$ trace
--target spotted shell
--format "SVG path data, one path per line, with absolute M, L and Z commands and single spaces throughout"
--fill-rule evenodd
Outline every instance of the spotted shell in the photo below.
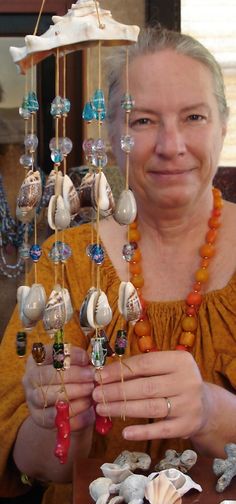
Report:
M 139 297 L 135 288 L 131 282 L 124 282 L 122 281 L 119 288 L 118 307 L 119 310 L 127 322 L 133 322 L 138 321 L 140 317 L 142 312 L 142 308 Z
M 55 193 L 55 188 L 56 178 L 58 178 L 62 179 L 62 173 L 54 169 L 49 173 L 44 189 L 43 188 L 42 202 L 42 206 L 44 207 L 48 207 L 49 202 L 52 195 L 53 196 Z
M 80 206 L 80 202 L 78 194 L 74 185 L 72 181 L 68 175 L 64 175 L 63 179 L 62 192 L 63 198 L 65 205 L 65 206 L 69 212 L 72 219 L 79 213 Z
M 91 207 L 96 212 L 99 208 L 99 214 L 104 217 L 112 214 L 114 210 L 115 204 L 112 192 L 109 184 L 103 172 L 99 173 L 95 173 L 89 172 L 83 178 L 80 185 L 79 190 L 79 195 L 81 208 L 79 213 L 83 213 L 85 208 Z
M 52 291 L 49 297 L 45 307 L 43 318 L 43 323 L 45 328 L 49 333 L 62 328 L 65 323 L 66 319 L 66 308 L 62 289 L 60 285 L 56 285 Z
M 40 202 L 42 194 L 42 184 L 40 172 L 38 171 L 29 170 L 20 188 L 19 193 L 17 199 L 17 206 L 21 211 L 23 213 L 27 213 L 38 206 Z

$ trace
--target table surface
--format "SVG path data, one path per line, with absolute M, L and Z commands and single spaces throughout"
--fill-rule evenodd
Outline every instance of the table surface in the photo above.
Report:
M 199 457 L 195 466 L 190 470 L 189 474 L 195 482 L 200 484 L 203 490 L 200 494 L 197 490 L 191 490 L 182 497 L 182 504 L 219 504 L 225 500 L 236 500 L 236 476 L 232 479 L 230 486 L 222 493 L 218 493 L 215 489 L 217 478 L 214 474 L 212 468 L 212 460 L 204 457 Z M 100 467 L 104 461 L 97 459 L 77 459 L 74 465 L 73 492 L 73 504 L 94 504 L 94 502 L 90 496 L 88 488 L 90 483 L 97 478 L 103 476 Z

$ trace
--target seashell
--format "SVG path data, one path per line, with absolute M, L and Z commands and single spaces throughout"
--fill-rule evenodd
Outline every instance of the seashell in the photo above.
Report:
M 19 221 L 25 224 L 28 223 L 29 223 L 34 219 L 35 215 L 35 209 L 33 208 L 26 212 L 25 209 L 19 208 L 17 205 L 16 207 L 16 216 Z
M 174 468 L 179 469 L 182 473 L 187 473 L 190 468 L 195 464 L 197 460 L 197 456 L 196 452 L 190 449 L 185 450 L 181 454 L 172 449 L 168 449 L 165 453 L 165 457 L 153 468 L 157 471 L 160 471 L 165 469 Z
M 29 320 L 25 315 L 23 310 L 24 308 L 25 301 L 28 295 L 30 290 L 30 286 L 19 286 L 17 290 L 17 300 L 18 304 L 19 316 L 25 329 L 27 330 L 31 330 L 36 324 L 36 322 L 34 321 Z
M 108 302 L 106 294 L 101 290 L 95 289 L 92 293 L 88 301 L 87 308 L 87 320 L 90 327 L 95 329 L 99 326 L 101 328 L 109 324 L 112 318 L 112 311 Z
M 23 312 L 26 317 L 30 320 L 36 322 L 41 319 L 46 303 L 46 293 L 44 287 L 40 284 L 33 284 L 30 289 L 26 298 L 25 299 L 23 308 Z
M 63 288 L 62 291 L 63 298 L 65 306 L 65 311 L 66 315 L 65 322 L 66 323 L 70 320 L 73 314 L 73 308 L 69 291 L 65 288 Z
M 109 493 L 105 493 L 99 497 L 96 502 L 96 504 L 108 504 L 110 498 L 110 494 Z
M 122 466 L 118 465 L 120 464 L 112 463 L 105 463 L 100 466 L 100 467 L 105 478 L 106 477 L 107 477 L 111 479 L 113 483 L 119 483 L 132 474 L 127 463 Z
M 131 282 L 127 282 L 121 281 L 119 289 L 118 304 L 118 308 L 120 312 L 123 316 L 127 322 L 133 322 L 137 321 L 140 317 L 142 312 L 142 308 L 139 297 L 135 288 Z
M 62 192 L 64 203 L 66 208 L 69 212 L 72 219 L 79 213 L 80 205 L 80 201 L 75 187 L 72 181 L 68 175 L 64 175 L 63 179 Z
M 133 471 L 137 469 L 147 470 L 150 468 L 151 462 L 151 458 L 147 453 L 141 452 L 131 452 L 127 450 L 125 450 L 121 452 L 121 454 L 114 460 L 114 464 L 117 464 L 121 466 L 128 466 L 131 471 Z
M 42 198 L 42 202 L 41 202 L 43 207 L 47 207 L 49 203 L 51 196 L 55 195 L 55 190 L 56 178 L 57 178 L 62 182 L 63 177 L 61 172 L 54 169 L 49 173 L 49 174 L 44 188 Z
M 148 500 L 150 504 L 181 504 L 182 499 L 179 493 L 176 489 L 174 485 L 173 485 L 162 471 L 155 479 L 149 481 L 145 489 L 145 496 Z
M 48 223 L 52 230 L 58 229 L 59 230 L 66 229 L 70 224 L 71 217 L 69 212 L 65 205 L 64 201 L 61 195 L 55 195 L 51 197 L 48 208 Z
M 82 329 L 85 334 L 87 334 L 92 331 L 88 321 L 87 314 L 87 309 L 89 300 L 94 291 L 96 290 L 95 287 L 91 287 L 88 292 L 81 306 L 80 311 L 80 324 Z
M 49 333 L 61 328 L 62 328 L 66 320 L 66 309 L 63 294 L 63 290 L 60 285 L 56 285 L 52 291 L 50 295 L 47 303 L 45 307 L 43 318 L 44 327 Z
M 158 473 L 153 473 L 147 477 L 149 478 L 153 478 L 154 474 L 164 474 L 168 479 L 175 487 L 178 491 L 181 496 L 182 496 L 189 491 L 189 490 L 194 489 L 198 490 L 200 492 L 202 491 L 202 487 L 198 484 L 193 481 L 191 477 L 174 468 L 169 468 L 171 469 L 166 469 L 161 471 Z
M 104 173 L 102 172 L 95 174 L 95 177 L 93 189 L 93 206 L 95 210 L 99 209 L 99 214 L 104 217 L 111 215 L 114 211 L 115 207 L 115 203 L 111 189 L 109 184 Z
M 147 484 L 148 480 L 148 479 L 145 475 L 131 474 L 133 475 L 128 476 L 125 480 L 121 482 L 119 491 L 119 495 L 122 496 L 127 504 L 133 499 L 143 499 L 145 491 L 145 488 Z
M 116 204 L 115 210 L 113 216 L 116 221 L 117 222 L 122 225 L 126 225 L 131 224 L 135 220 L 137 213 L 137 207 L 135 198 L 132 191 L 130 189 L 126 190 L 123 190 L 120 195 Z
M 121 504 L 125 501 L 123 501 L 123 497 L 121 496 L 116 496 L 112 497 L 109 501 L 109 504 Z M 139 503 L 142 504 L 142 502 Z
M 41 199 L 42 193 L 42 186 L 41 177 L 39 171 L 29 170 L 20 188 L 19 193 L 17 199 L 17 206 L 21 211 L 22 215 L 27 214 L 31 210 L 39 205 Z
M 90 483 L 89 488 L 89 493 L 93 500 L 96 501 L 102 495 L 109 493 L 109 488 L 112 483 L 112 481 L 108 478 L 103 477 L 99 477 Z

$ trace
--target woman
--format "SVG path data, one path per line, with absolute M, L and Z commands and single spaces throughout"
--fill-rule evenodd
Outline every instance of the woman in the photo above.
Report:
M 141 237 L 137 245 L 143 255 L 137 272 L 142 268 L 143 285 L 142 296 L 145 301 L 145 324 L 129 328 L 127 354 L 128 359 L 122 367 L 125 382 L 121 383 L 121 362 L 113 362 L 97 375 L 89 364 L 88 343 L 79 326 L 77 314 L 65 328 L 66 338 L 72 343 L 71 368 L 63 374 L 71 407 L 71 446 L 67 463 L 61 467 L 53 454 L 55 443 L 55 404 L 60 388 L 58 374 L 52 372 L 51 348 L 47 346 L 47 355 L 40 371 L 30 355 L 24 372 L 24 363 L 16 359 L 10 340 L 19 326 L 16 312 L 10 323 L 2 344 L 3 371 L 9 361 L 15 376 L 6 376 L 4 392 L 1 396 L 1 416 L 7 420 L 10 435 L 5 432 L 6 423 L 0 422 L 1 435 L 5 442 L 2 466 L 5 470 L 3 481 L 7 484 L 12 466 L 11 449 L 16 469 L 35 479 L 60 483 L 71 481 L 73 458 L 79 454 L 111 460 L 123 449 L 149 452 L 156 461 L 168 446 L 180 451 L 191 443 L 199 452 L 214 456 L 223 456 L 226 442 L 236 442 L 236 426 L 231 420 L 236 414 L 236 401 L 234 391 L 236 387 L 236 336 L 235 325 L 236 303 L 236 260 L 235 205 L 225 202 L 222 212 L 219 192 L 212 193 L 212 184 L 226 132 L 228 115 L 221 73 L 217 64 L 205 48 L 189 37 L 165 30 L 149 29 L 140 36 L 138 44 L 130 49 L 129 86 L 135 105 L 130 115 L 129 130 L 135 142 L 130 158 L 130 186 L 135 194 L 138 210 L 137 226 Z M 101 269 L 101 287 L 107 294 L 113 313 L 113 320 L 105 330 L 112 347 L 123 322 L 117 307 L 117 298 L 120 281 L 127 280 L 127 265 L 120 252 L 127 241 L 127 230 L 110 218 L 100 223 L 101 239 L 107 253 Z M 90 226 L 86 224 L 67 231 L 63 240 L 73 247 L 73 255 L 66 265 L 65 281 L 71 293 L 74 306 L 78 311 L 91 284 L 89 259 L 84 252 L 90 241 Z M 125 159 L 120 149 L 120 137 L 124 131 L 124 115 L 119 103 L 125 91 L 125 71 L 122 57 L 110 75 L 109 122 L 111 141 L 120 167 L 124 170 Z M 54 237 L 47 241 L 37 277 L 50 293 L 54 279 L 53 267 L 47 259 Z M 114 427 L 105 438 L 93 433 L 94 417 L 93 401 L 97 402 L 96 413 L 113 417 Z M 66 501 L 70 486 L 49 485 L 42 502 Z M 37 339 L 47 344 L 48 340 L 39 324 Z M 12 495 L 21 490 L 16 476 L 12 485 Z M 143 326 L 150 331 L 145 340 L 142 335 Z M 199 251 L 205 242 L 206 232 L 208 249 Z M 210 259 L 216 237 L 215 256 Z M 18 381 L 24 373 L 23 389 Z M 36 341 L 33 333 L 29 342 Z M 217 230 L 221 217 L 221 228 Z M 94 377 L 98 385 L 94 388 Z

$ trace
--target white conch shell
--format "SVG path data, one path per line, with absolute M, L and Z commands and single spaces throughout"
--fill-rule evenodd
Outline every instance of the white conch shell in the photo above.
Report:
M 53 195 L 50 199 L 50 200 L 48 208 L 48 223 L 51 228 L 51 229 L 55 230 L 56 229 L 60 230 L 65 229 L 70 225 L 71 217 L 69 210 L 66 207 L 62 196 L 60 195 Z
M 110 499 L 110 495 L 109 493 L 105 493 L 99 497 L 96 502 L 96 504 L 108 504 L 108 503 Z
M 93 186 L 94 194 L 94 207 L 96 211 L 99 207 L 99 210 L 100 215 L 105 217 L 113 213 L 115 207 L 115 203 L 111 189 L 111 188 L 106 178 L 105 174 L 103 172 L 95 174 L 94 187 Z
M 64 175 L 63 180 L 62 190 L 62 194 L 64 202 L 66 208 L 69 212 L 72 219 L 79 213 L 80 206 L 80 202 L 78 194 L 74 185 L 72 181 L 68 175 Z
M 41 319 L 46 303 L 46 293 L 44 287 L 40 284 L 33 284 L 30 289 L 27 296 L 24 301 L 23 312 L 26 317 L 30 320 L 32 321 L 36 321 L 36 322 Z
M 65 323 L 66 319 L 66 310 L 64 298 L 63 294 L 63 290 L 60 285 L 56 285 L 52 291 L 45 307 L 43 318 L 44 327 L 49 333 L 62 328 Z
M 142 312 L 142 308 L 141 303 L 139 297 L 135 288 L 131 282 L 125 282 L 121 281 L 119 289 L 118 304 L 118 309 L 125 319 L 125 320 L 129 322 L 133 322 L 137 321 L 140 317 Z
M 113 483 L 119 483 L 132 474 L 127 463 L 122 466 L 118 465 L 120 464 L 110 463 L 105 463 L 99 468 L 101 469 L 104 476 L 111 479 Z
M 179 493 L 169 479 L 165 475 L 162 471 L 155 479 L 149 481 L 145 489 L 145 496 L 151 504 L 181 504 L 182 499 Z
M 85 298 L 82 303 L 80 310 L 80 324 L 82 329 L 86 335 L 90 333 L 88 332 L 91 332 L 91 326 L 90 326 L 88 321 L 87 314 L 88 303 L 90 298 L 95 290 L 96 290 L 95 287 L 91 287 L 87 293 Z
M 137 41 L 139 31 L 139 27 L 134 25 L 126 25 L 118 22 L 113 19 L 110 11 L 100 8 L 98 0 L 95 7 L 95 2 L 91 0 L 77 0 L 63 17 L 56 15 L 52 17 L 53 23 L 46 32 L 39 36 L 33 35 L 27 35 L 25 38 L 25 47 L 11 47 L 10 50 L 14 62 L 18 64 L 23 74 L 33 64 L 37 63 L 52 54 L 57 47 L 62 55 L 94 44 L 97 40 L 102 40 L 104 45 L 125 44 Z M 98 9 L 100 21 L 98 19 L 96 6 Z
M 90 327 L 96 329 L 97 326 L 101 328 L 107 325 L 111 322 L 112 316 L 112 311 L 108 302 L 106 294 L 102 291 L 95 289 L 92 293 L 88 301 L 87 308 L 87 317 L 88 323 Z
M 148 478 L 143 475 L 133 474 L 129 476 L 126 479 L 120 483 L 119 494 L 121 496 L 122 496 L 127 504 L 133 499 L 143 499 L 145 491 L 145 488 L 147 484 L 148 480 Z
M 30 290 L 30 286 L 19 286 L 17 290 L 17 300 L 18 304 L 19 316 L 25 329 L 31 330 L 36 324 L 36 322 L 29 319 L 25 316 L 24 311 L 24 307 L 25 301 L 28 295 Z
M 137 213 L 137 207 L 135 198 L 132 191 L 130 189 L 126 190 L 123 190 L 120 195 L 116 204 L 115 209 L 113 216 L 116 221 L 117 222 L 122 225 L 126 225 L 131 224 L 135 220 Z
M 17 208 L 19 208 L 22 215 L 26 214 L 39 205 L 42 194 L 42 184 L 40 172 L 38 171 L 29 170 L 20 188 L 19 193 L 17 199 Z
M 89 487 L 89 491 L 90 495 L 94 501 L 98 501 L 96 500 L 101 496 L 105 494 L 109 494 L 109 487 L 110 487 L 112 483 L 111 479 L 103 477 L 99 477 L 90 483 Z
M 193 481 L 191 477 L 174 468 L 169 468 L 171 469 L 166 469 L 161 471 L 158 473 L 153 473 L 148 476 L 148 478 L 152 479 L 156 474 L 161 475 L 159 474 L 164 474 L 168 479 L 175 487 L 178 491 L 181 496 L 182 496 L 189 491 L 189 490 L 194 489 L 198 490 L 200 492 L 202 491 L 202 487 L 200 485 Z
M 151 464 L 151 458 L 147 453 L 141 452 L 131 452 L 127 450 L 123 450 L 114 461 L 114 464 L 118 464 L 122 467 L 124 466 L 128 466 L 131 471 L 133 471 L 137 469 L 147 470 L 150 468 Z

